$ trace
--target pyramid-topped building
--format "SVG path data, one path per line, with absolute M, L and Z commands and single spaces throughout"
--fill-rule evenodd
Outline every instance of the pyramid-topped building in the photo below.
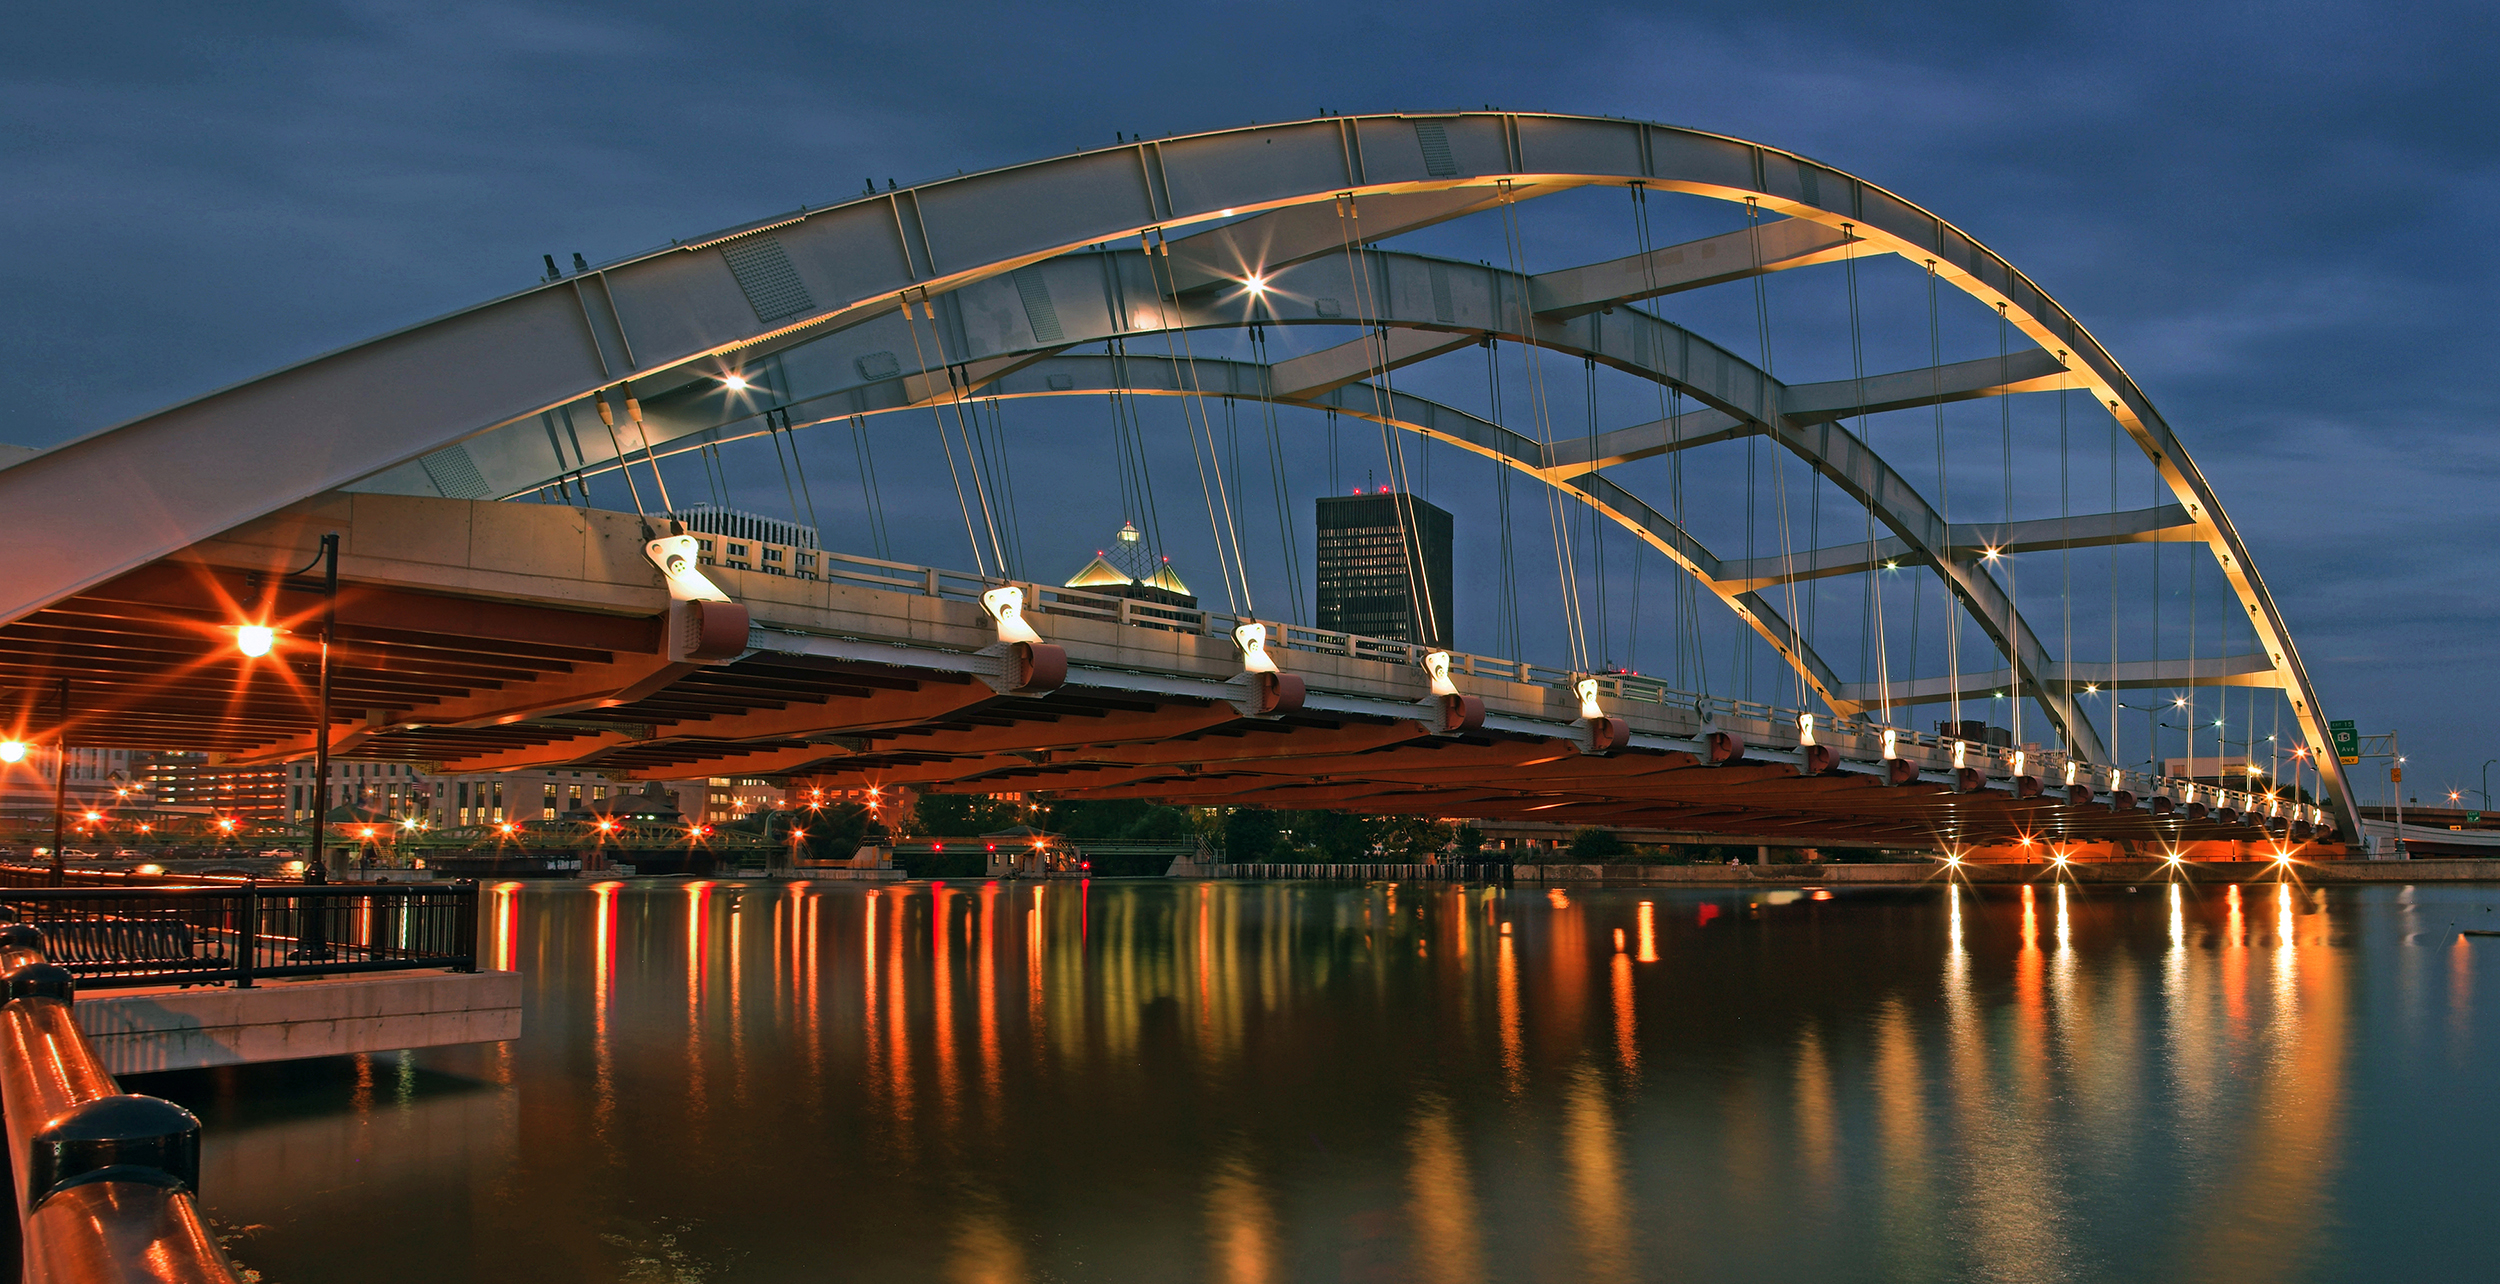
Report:
M 1143 537 L 1132 522 L 1124 522 L 1110 548 L 1097 551 L 1096 556 L 1063 584 L 1067 587 L 1191 608 L 1197 606 L 1197 598 L 1171 566 L 1168 557 L 1158 558 L 1145 549 Z

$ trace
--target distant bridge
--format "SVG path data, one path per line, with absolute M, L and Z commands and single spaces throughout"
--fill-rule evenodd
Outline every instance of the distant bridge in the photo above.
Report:
M 0 602 L 0 681 L 22 689 L 19 735 L 54 735 L 40 692 L 71 678 L 75 743 L 206 748 L 251 762 L 303 756 L 311 746 L 301 631 L 319 605 L 294 578 L 324 531 L 344 535 L 333 736 L 340 752 L 481 771 L 572 765 L 625 776 L 765 775 L 849 785 L 1539 819 L 1875 845 L 2314 843 L 2357 830 L 2309 680 L 2243 543 L 2179 441 L 2112 357 L 2028 279 L 1939 217 L 1859 179 L 1762 145 L 1635 121 L 1476 113 L 1333 118 L 1142 142 L 807 209 L 570 276 L 192 401 L 0 469 L 19 544 Z M 1579 584 L 1566 565 L 1556 599 L 1575 652 L 1559 668 L 1319 631 L 1246 609 L 1190 612 L 1015 580 L 993 518 L 986 546 L 967 507 L 972 574 L 829 552 L 822 579 L 661 563 L 676 547 L 644 517 L 590 507 L 587 488 L 730 443 L 903 410 L 962 412 L 969 398 L 1180 397 L 1212 434 L 1211 401 L 1332 411 L 1483 457 L 1661 553 L 1795 676 L 1795 709 L 1599 673 Z M 1805 268 L 1847 272 L 1854 344 L 1859 264 L 1904 259 L 1935 285 L 1984 304 L 2003 353 L 1818 382 L 1789 381 L 1639 304 Z M 2005 521 L 1955 519 L 1942 486 L 1947 404 L 2041 395 L 2079 402 L 2123 434 L 2161 503 L 2013 520 L 2013 419 L 2007 412 Z M 2020 558 L 2108 549 L 2114 612 L 2121 548 L 2184 544 L 2229 606 L 2176 656 L 2158 614 L 2147 653 L 2061 656 L 2015 592 Z M 1627 488 L 1643 462 L 1767 445 L 1784 516 L 1783 456 L 1863 511 L 1866 539 L 1797 548 L 1783 515 L 1776 555 L 1714 553 L 1672 503 Z M 1488 344 L 1570 356 L 1675 396 L 1655 419 L 1572 431 L 1462 409 L 1397 387 L 1393 371 Z M 1385 239 L 1473 217 L 1524 243 L 1519 208 L 1549 195 L 1627 189 L 1643 230 L 1639 253 L 1548 272 L 1382 249 Z M 2194 738 L 2212 700 L 2256 762 L 2259 692 L 2292 730 L 2259 790 L 2159 779 L 2111 762 L 2112 697 L 2152 689 L 2170 698 Z M 1898 648 L 1870 621 L 1851 679 L 1797 594 L 1907 571 L 1937 585 L 1947 649 Z M 2004 694 L 2032 707 L 2055 741 L 2028 752 L 1914 732 L 1913 717 Z M 1645 201 L 1656 192 L 1741 206 L 1742 230 L 1651 247 Z M 1869 446 L 1871 416 L 1935 413 L 1937 484 L 1916 481 Z M 1232 493 L 1215 534 L 1228 594 L 1252 581 Z M 234 626 L 264 620 L 298 631 L 272 663 L 234 654 Z M 1269 333 L 1323 340 L 1273 357 Z M 1994 656 L 1970 663 L 1963 628 Z

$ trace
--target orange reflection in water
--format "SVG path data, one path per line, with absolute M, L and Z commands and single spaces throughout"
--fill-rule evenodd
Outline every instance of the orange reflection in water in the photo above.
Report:
M 979 928 L 977 958 L 976 996 L 982 1078 L 985 1097 L 994 1105 L 1002 1095 L 1002 1056 L 998 1021 L 995 930 L 999 885 L 993 881 L 984 884 L 978 899 Z
M 1430 1092 L 1418 1100 L 1416 1117 L 1408 1132 L 1408 1217 L 1414 1262 L 1418 1275 L 1429 1284 L 1473 1284 L 1486 1278 L 1480 1237 L 1482 1224 L 1467 1154 L 1447 1100 Z
M 1644 899 L 1638 904 L 1637 917 L 1638 962 L 1658 962 L 1655 928 L 1655 903 Z
M 1627 1077 L 1638 1075 L 1640 1058 L 1637 1037 L 1637 1018 L 1633 988 L 1633 965 L 1628 956 L 1618 951 L 1612 958 L 1611 972 L 1614 1024 L 1618 1063 Z
M 1207 1232 L 1210 1263 L 1209 1279 L 1225 1284 L 1264 1284 L 1286 1278 L 1280 1256 L 1280 1236 L 1270 1194 L 1246 1155 L 1236 1148 L 1217 1161 L 1206 1199 Z
M 1585 1280 L 1631 1280 L 1636 1266 L 1632 1250 L 1633 1211 L 1626 1183 L 1617 1127 L 1601 1076 L 1585 1064 L 1572 1078 L 1563 1106 L 1563 1158 L 1567 1173 L 1568 1205 L 1582 1264 L 1574 1278 Z
M 594 1084 L 593 1130 L 605 1144 L 614 1147 L 612 1132 L 616 1109 L 611 1023 L 613 1019 L 615 957 L 618 929 L 617 882 L 610 881 L 594 884 L 593 1032 Z
M 1497 946 L 1497 1021 L 1502 1051 L 1502 1080 L 1505 1091 L 1515 1095 L 1524 1085 L 1525 1073 L 1524 1050 L 1516 946 L 1505 923 Z
M 932 954 L 931 976 L 934 1044 L 941 1124 L 953 1124 L 958 1094 L 953 1000 L 955 984 L 950 954 L 953 931 L 953 903 L 960 893 L 941 882 L 933 884 L 931 924 Z

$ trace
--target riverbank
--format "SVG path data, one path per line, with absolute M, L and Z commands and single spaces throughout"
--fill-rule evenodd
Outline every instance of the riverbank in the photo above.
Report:
M 1656 885 L 1704 886 L 1917 885 L 1942 878 L 1940 864 L 1875 864 L 1813 863 L 1764 865 L 1520 864 L 1513 868 L 1514 885 L 1593 884 L 1615 886 Z M 2434 860 L 2291 862 L 2290 875 L 2297 881 L 2310 884 L 2500 882 L 2500 859 L 2438 859 Z M 2156 861 L 2072 863 L 2059 872 L 2048 862 L 1965 864 L 1957 876 L 1973 884 L 2014 884 L 2060 878 L 2083 884 L 2133 884 L 2164 881 L 2172 876 L 2170 865 Z M 2284 866 L 2271 861 L 2199 861 L 2178 867 L 2191 882 L 2275 882 L 2283 876 Z

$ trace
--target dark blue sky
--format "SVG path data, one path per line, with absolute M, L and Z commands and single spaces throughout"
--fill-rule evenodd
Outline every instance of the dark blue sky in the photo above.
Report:
M 44 446 L 300 358 L 530 284 L 542 252 L 607 259 L 763 214 L 854 193 L 864 177 L 910 180 L 1109 143 L 1115 130 L 1158 134 L 1318 113 L 1496 107 L 1636 116 L 1761 139 L 1861 174 L 1936 209 L 2011 258 L 2097 332 L 2178 428 L 2241 526 L 2335 715 L 2405 730 L 2426 801 L 2500 753 L 2492 694 L 2495 555 L 2495 243 L 2480 212 L 2500 194 L 2493 66 L 2500 26 L 2491 5 L 1720 6 L 1702 11 L 1596 6 L 1109 6 L 1058 15 L 1037 7 L 497 5 L 78 6 L 19 10 L 0 58 L 1 353 L 18 392 L 0 439 Z

